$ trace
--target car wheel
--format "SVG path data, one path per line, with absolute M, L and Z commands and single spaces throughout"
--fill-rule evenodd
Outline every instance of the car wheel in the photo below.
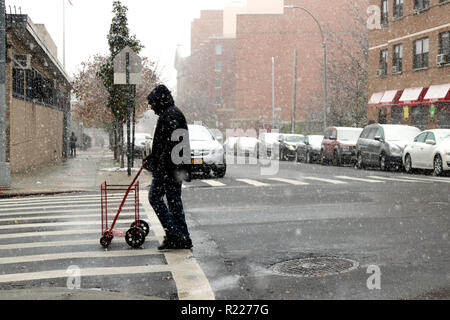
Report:
M 438 176 L 442 175 L 443 171 L 443 165 L 441 156 L 439 154 L 435 156 L 433 163 L 433 174 L 434 176 Z
M 213 170 L 213 175 L 217 178 L 223 178 L 225 176 L 226 172 L 226 165 L 222 167 L 221 167 L 214 171 Z
M 408 153 L 405 157 L 405 166 L 404 166 L 406 174 L 407 173 L 413 173 L 412 162 L 411 157 Z
M 389 167 L 388 164 L 386 157 L 387 156 L 383 153 L 380 155 L 379 166 L 382 172 L 383 171 L 387 171 Z
M 337 151 L 334 151 L 333 158 L 333 165 L 336 166 L 341 166 L 341 162 Z
M 365 167 L 363 160 L 363 158 L 361 153 L 358 153 L 357 157 L 356 168 L 359 169 L 364 169 Z

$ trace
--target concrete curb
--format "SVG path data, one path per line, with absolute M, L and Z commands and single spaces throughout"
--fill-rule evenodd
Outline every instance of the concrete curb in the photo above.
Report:
M 165 300 L 161 298 L 153 296 L 133 295 L 128 295 L 123 293 L 93 289 L 75 289 L 71 290 L 66 288 L 39 288 L 37 289 L 24 289 L 4 290 L 0 290 L 0 300 Z
M 0 194 L 0 199 L 10 198 L 17 197 L 36 196 L 39 195 L 54 195 L 65 194 L 80 193 L 93 192 L 93 190 L 61 190 L 57 191 L 51 190 L 44 190 L 40 191 L 36 190 L 37 191 L 14 191 L 8 192 L 8 191 L 1 193 Z

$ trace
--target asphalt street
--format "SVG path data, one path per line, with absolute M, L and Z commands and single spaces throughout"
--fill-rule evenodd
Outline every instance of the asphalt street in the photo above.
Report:
M 437 178 L 423 174 L 409 175 L 398 172 L 381 172 L 377 170 L 357 170 L 351 167 L 338 167 L 288 162 L 281 162 L 275 176 L 263 176 L 259 165 L 229 165 L 227 176 L 220 181 L 223 185 L 209 186 L 208 179 L 197 180 L 187 185 L 183 194 L 188 220 L 195 243 L 195 255 L 206 275 L 217 299 L 387 299 L 450 298 L 449 242 L 448 233 L 450 229 L 449 217 L 450 207 L 449 199 L 450 181 L 449 177 Z M 270 268 L 279 262 L 312 257 L 329 257 L 350 259 L 358 264 L 352 271 L 333 275 L 308 277 L 279 275 Z M 372 273 L 373 265 L 380 270 L 379 288 L 369 288 L 368 281 Z
M 271 171 L 260 164 L 228 164 L 228 171 L 224 179 L 198 176 L 192 182 L 183 184 L 183 200 L 194 247 L 193 251 L 159 252 L 155 249 L 165 235 L 147 201 L 147 183 L 142 184 L 140 203 L 142 217 L 149 222 L 151 231 L 141 249 L 131 249 L 121 237 L 115 237 L 107 251 L 99 245 L 100 224 L 99 215 L 101 210 L 98 191 L 52 196 L 38 196 L 0 200 L 0 298 L 23 297 L 32 298 L 74 295 L 69 289 L 73 267 L 81 272 L 80 289 L 86 290 L 88 299 L 207 299 L 230 300 L 363 299 L 450 299 L 449 244 L 450 178 L 419 174 L 409 175 L 402 173 L 298 163 L 271 161 Z M 133 204 L 128 202 L 119 219 L 119 227 L 126 230 L 134 217 Z M 109 198 L 113 214 L 120 201 L 120 196 Z M 279 263 L 289 263 L 282 273 Z

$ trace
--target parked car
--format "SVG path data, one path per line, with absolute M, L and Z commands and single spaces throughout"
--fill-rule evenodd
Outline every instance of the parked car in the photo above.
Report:
M 311 163 L 319 161 L 322 142 L 324 137 L 323 135 L 307 135 L 304 142 L 297 145 L 296 154 L 296 158 L 297 162 L 302 162 Z
M 210 130 L 218 142 L 223 145 L 224 141 L 223 135 L 221 131 L 218 129 L 210 129 Z
M 147 133 L 135 133 L 134 146 L 134 157 L 137 158 L 141 158 L 145 159 L 145 155 L 148 151 L 148 154 L 150 154 L 152 137 Z M 126 143 L 126 136 L 124 140 Z M 129 137 L 132 139 L 132 136 Z M 147 149 L 149 148 L 150 150 Z
M 209 175 L 212 171 L 215 176 L 221 178 L 225 176 L 226 170 L 226 163 L 224 149 L 214 136 L 209 129 L 201 125 L 188 125 L 191 154 L 191 161 L 192 165 L 191 172 L 194 173 L 200 172 Z
M 237 150 L 236 143 L 238 139 L 238 137 L 228 137 L 225 141 L 223 145 L 224 147 L 224 152 L 227 154 L 232 154 L 237 155 Z
M 380 124 L 372 124 L 365 127 L 358 140 L 357 145 L 357 159 L 356 166 L 360 169 L 369 166 L 379 167 L 382 171 L 387 170 L 393 167 L 401 168 L 403 163 L 402 157 L 405 146 L 413 142 L 415 137 L 422 131 L 415 127 L 404 125 Z
M 410 173 L 415 169 L 432 169 L 434 175 L 438 176 L 443 174 L 446 171 L 450 170 L 450 129 L 436 129 L 432 130 L 427 130 L 421 133 L 415 138 L 413 142 L 408 144 L 403 151 L 403 164 L 406 172 Z
M 151 153 L 152 151 L 152 147 L 153 139 L 150 135 L 146 134 L 145 137 L 145 139 L 142 143 L 141 141 L 142 149 L 142 159 L 144 159 L 148 157 Z
M 321 148 L 320 160 L 322 164 L 332 161 L 334 166 L 339 166 L 345 163 L 351 163 L 356 160 L 356 144 L 360 134 L 363 130 L 362 128 L 342 127 L 330 127 L 326 129 Z
M 281 134 L 278 141 L 279 145 L 279 159 L 282 160 L 288 160 L 290 161 L 295 159 L 297 146 L 299 144 L 304 143 L 305 139 L 305 135 L 295 134 Z
M 278 150 L 274 150 L 274 146 L 279 147 L 278 141 L 280 134 L 278 133 L 269 133 L 265 132 L 260 134 L 259 139 L 260 142 L 258 146 L 258 150 L 260 150 L 262 156 L 273 157 L 273 154 L 279 154 Z
M 253 137 L 239 137 L 236 143 L 237 154 L 240 155 L 244 155 L 247 157 L 252 156 L 258 158 L 259 156 L 258 150 L 258 146 L 260 142 L 259 140 Z

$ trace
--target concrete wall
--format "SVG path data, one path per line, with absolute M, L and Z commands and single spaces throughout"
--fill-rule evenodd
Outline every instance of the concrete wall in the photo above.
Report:
M 10 156 L 11 172 L 14 173 L 24 171 L 31 167 L 35 167 L 52 162 L 61 160 L 63 149 L 63 112 L 51 108 L 12 98 L 10 112 Z

